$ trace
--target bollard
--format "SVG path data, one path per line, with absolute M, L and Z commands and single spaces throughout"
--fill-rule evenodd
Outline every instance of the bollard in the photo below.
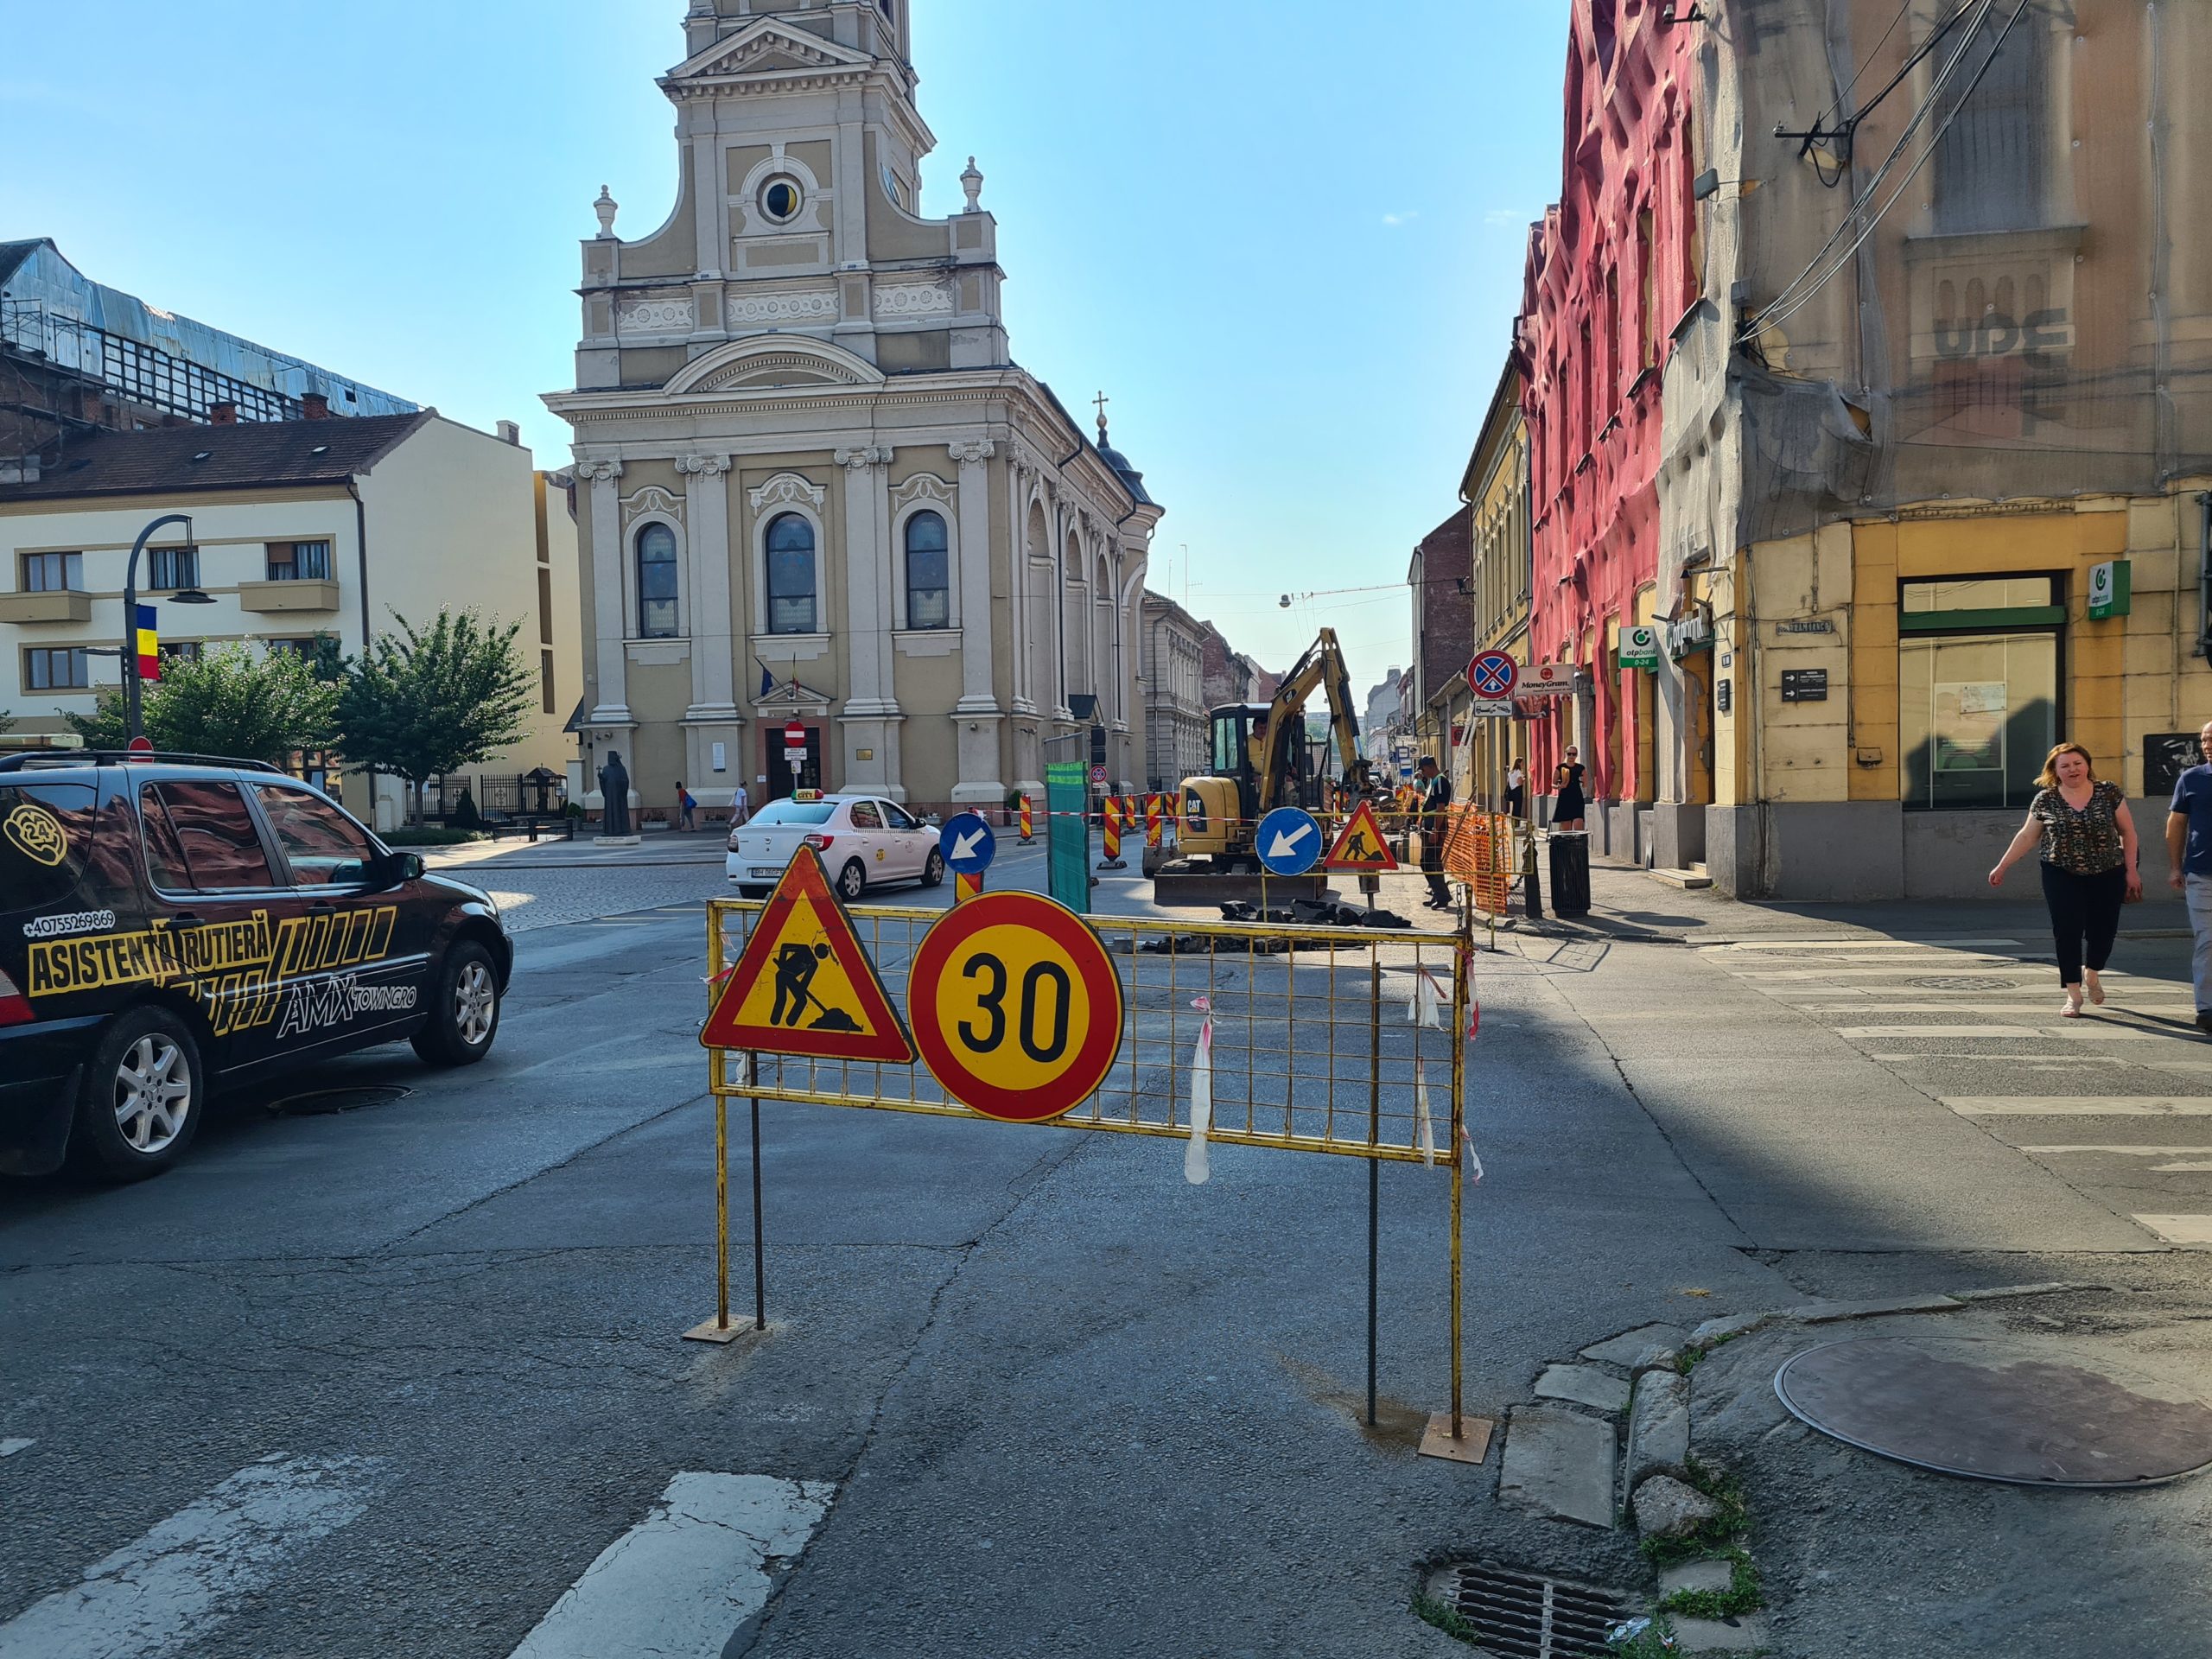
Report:
M 1026 791 L 1019 798 L 1019 845 L 1028 845 L 1033 842 L 1032 802 Z
M 1122 803 L 1119 798 L 1109 795 L 1103 799 L 1103 826 L 1104 857 L 1096 868 L 1116 870 L 1125 868 L 1127 864 L 1121 856 Z

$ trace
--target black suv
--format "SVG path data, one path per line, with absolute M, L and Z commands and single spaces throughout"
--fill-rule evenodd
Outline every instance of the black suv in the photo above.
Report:
M 116 1179 L 152 1175 L 179 1159 L 196 1132 L 213 1085 L 406 1037 L 429 1063 L 460 1066 L 482 1058 L 495 1038 L 513 953 L 495 904 L 482 890 L 425 871 L 419 855 L 391 850 L 324 794 L 268 766 L 200 756 L 56 750 L 0 758 L 0 1173 L 42 1174 L 68 1160 Z

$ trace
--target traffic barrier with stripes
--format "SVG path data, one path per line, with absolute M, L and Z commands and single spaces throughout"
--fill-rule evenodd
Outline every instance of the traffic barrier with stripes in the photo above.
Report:
M 1122 869 L 1127 867 L 1121 855 L 1122 823 L 1124 808 L 1122 798 L 1109 795 L 1103 799 L 1103 858 L 1096 867 L 1101 869 Z
M 1032 801 L 1026 792 L 1020 795 L 1019 801 L 1019 844 L 1025 845 L 1032 844 L 1033 841 Z

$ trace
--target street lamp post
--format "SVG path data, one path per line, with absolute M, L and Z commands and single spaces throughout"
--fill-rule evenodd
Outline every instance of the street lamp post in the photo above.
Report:
M 185 544 L 191 547 L 191 518 L 188 514 L 175 513 L 162 516 L 149 523 L 137 535 L 127 565 L 124 597 L 124 643 L 122 652 L 125 705 L 126 744 L 140 737 L 142 723 L 142 684 L 137 646 L 136 582 L 140 558 L 151 535 L 168 524 L 182 524 L 186 531 Z M 194 583 L 172 594 L 174 603 L 209 604 L 214 601 Z

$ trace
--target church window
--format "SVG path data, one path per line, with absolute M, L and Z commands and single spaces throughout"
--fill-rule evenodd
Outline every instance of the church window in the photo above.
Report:
M 787 224 L 798 216 L 804 201 L 804 193 L 798 182 L 788 177 L 780 176 L 771 179 L 763 188 L 760 198 L 762 213 L 768 219 L 776 224 Z
M 639 638 L 673 638 L 678 633 L 677 546 L 673 531 L 665 524 L 655 523 L 644 526 L 636 537 L 637 575 L 639 601 Z
M 815 536 L 811 524 L 798 512 L 779 515 L 768 526 L 766 541 L 770 633 L 812 633 L 817 628 Z
M 935 512 L 923 511 L 908 518 L 905 531 L 906 569 L 907 626 L 912 629 L 938 629 L 950 627 L 949 540 L 945 520 Z

